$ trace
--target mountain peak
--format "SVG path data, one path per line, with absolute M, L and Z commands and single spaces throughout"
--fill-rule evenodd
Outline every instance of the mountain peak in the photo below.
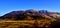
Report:
M 17 11 L 13 11 L 2 16 L 5 17 L 11 17 L 17 15 L 28 14 L 33 15 L 37 15 L 42 14 L 49 15 L 54 13 L 55 14 L 60 14 L 60 13 L 52 12 L 50 12 L 46 10 L 39 10 L 39 11 L 32 9 L 28 9 L 30 10 L 24 10 L 26 11 L 21 10 Z

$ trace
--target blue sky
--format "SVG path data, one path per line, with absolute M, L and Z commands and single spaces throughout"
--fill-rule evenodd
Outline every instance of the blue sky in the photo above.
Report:
M 42 9 L 47 10 L 56 12 L 60 12 L 60 0 L 0 0 L 0 16 L 1 16 L 12 11 L 21 10 L 33 9 L 38 10 L 44 10 Z

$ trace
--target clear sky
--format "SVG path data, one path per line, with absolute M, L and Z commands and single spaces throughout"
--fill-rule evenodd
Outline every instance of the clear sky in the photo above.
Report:
M 60 0 L 0 0 L 0 16 L 1 16 L 12 11 L 17 10 L 24 10 L 31 9 L 42 10 L 43 9 L 56 12 L 60 12 Z

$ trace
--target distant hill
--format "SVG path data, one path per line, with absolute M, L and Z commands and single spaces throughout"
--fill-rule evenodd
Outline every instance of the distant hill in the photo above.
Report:
M 33 19 L 32 16 L 34 16 L 34 18 L 38 19 L 36 17 L 42 16 L 40 17 L 44 18 L 54 18 L 58 15 L 60 15 L 60 13 L 56 12 L 50 12 L 46 10 L 41 10 L 37 11 L 32 9 L 29 10 L 23 11 L 13 11 L 2 16 L 0 17 L 5 18 L 14 18 L 18 19 L 16 18 L 26 19 L 27 17 L 27 16 L 32 19 Z M 43 13 L 43 17 L 42 15 Z M 55 14 L 56 14 L 56 15 L 55 16 Z M 46 17 L 44 17 L 44 16 L 45 16 Z

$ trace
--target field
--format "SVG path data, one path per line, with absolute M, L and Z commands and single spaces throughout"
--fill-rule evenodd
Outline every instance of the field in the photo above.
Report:
M 48 28 L 48 27 L 51 23 L 53 21 L 47 20 L 1 20 L 0 23 L 0 28 L 31 28 L 40 27 L 38 28 L 44 27 Z

